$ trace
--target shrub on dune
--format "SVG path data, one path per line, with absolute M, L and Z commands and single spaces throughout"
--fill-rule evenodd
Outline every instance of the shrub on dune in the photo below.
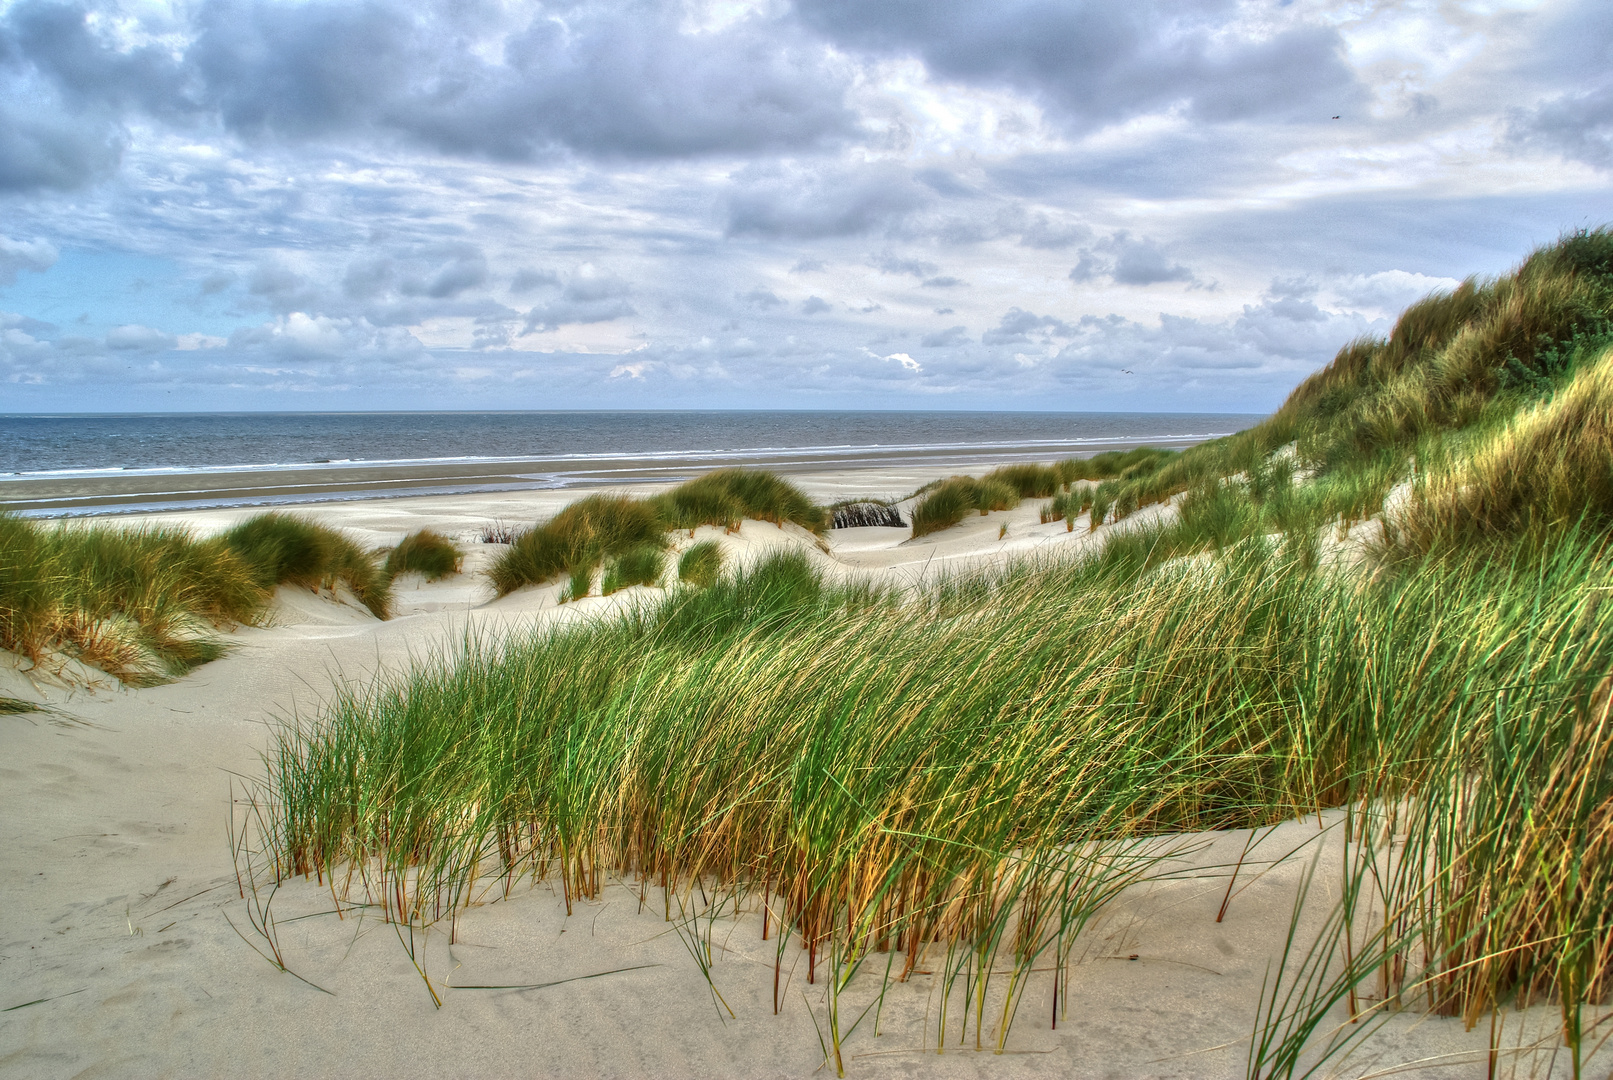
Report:
M 388 555 L 382 569 L 388 578 L 407 572 L 421 573 L 430 582 L 459 572 L 463 561 L 463 553 L 451 539 L 430 529 L 422 529 L 405 537 Z
M 869 499 L 851 499 L 837 502 L 829 508 L 834 529 L 861 527 L 890 527 L 901 528 L 906 526 L 895 506 L 890 501 Z

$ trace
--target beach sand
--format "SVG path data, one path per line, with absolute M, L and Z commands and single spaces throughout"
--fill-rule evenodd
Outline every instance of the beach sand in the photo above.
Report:
M 352 912 L 338 919 L 328 887 L 291 881 L 272 896 L 278 943 L 292 976 L 271 965 L 239 891 L 229 838 L 244 783 L 258 777 L 275 724 L 315 713 L 338 685 L 356 685 L 473 635 L 591 616 L 628 601 L 635 591 L 556 607 L 557 584 L 497 599 L 477 575 L 499 548 L 473 542 L 483 524 L 540 520 L 579 496 L 575 488 L 320 504 L 306 512 L 375 546 L 428 526 L 465 541 L 466 573 L 436 584 L 400 579 L 396 618 L 380 623 L 356 606 L 300 589 L 281 589 L 271 626 L 235 629 L 230 654 L 173 684 L 138 690 L 60 685 L 0 664 L 0 694 L 39 700 L 45 711 L 0 717 L 0 1017 L 0 1077 L 247 1076 L 822 1076 L 823 983 L 807 983 L 805 953 L 788 948 L 782 1011 L 773 1014 L 773 941 L 763 942 L 757 913 L 716 922 L 712 979 L 735 1016 L 721 1009 L 652 888 L 616 882 L 571 914 L 549 883 L 496 892 L 459 917 L 452 945 L 446 924 L 412 935 Z M 1172 880 L 1133 887 L 1082 938 L 1071 977 L 1067 1019 L 1052 1031 L 1051 973 L 1034 976 L 1002 1055 L 974 1051 L 974 1032 L 936 1055 L 936 979 L 921 973 L 887 993 L 875 1035 L 872 1014 L 845 1044 L 848 1076 L 1241 1077 L 1265 977 L 1280 954 L 1300 879 L 1318 861 L 1306 925 L 1315 926 L 1336 886 L 1337 835 L 1326 815 L 1283 824 L 1246 857 L 1224 920 L 1215 921 L 1247 832 L 1167 839 L 1180 852 Z M 736 537 L 711 529 L 739 560 L 798 545 L 836 574 L 884 575 L 903 580 L 1096 542 L 1084 528 L 1037 524 L 1037 499 L 915 542 L 901 529 L 837 531 L 825 554 L 805 532 L 748 521 Z M 1407 1010 L 1350 1058 L 1320 1075 L 1429 1075 L 1482 1075 L 1490 1030 Z M 792 476 L 815 498 L 903 494 L 951 469 L 915 465 Z M 1502 1045 L 1540 1044 L 1539 1052 L 1503 1057 L 1501 1075 L 1567 1075 L 1567 1054 L 1552 1056 L 1559 1017 L 1549 1006 L 1507 1016 Z M 148 517 L 213 531 L 255 510 L 176 512 Z M 877 971 L 847 991 L 855 1012 L 878 995 Z M 443 999 L 436 1007 L 416 963 Z

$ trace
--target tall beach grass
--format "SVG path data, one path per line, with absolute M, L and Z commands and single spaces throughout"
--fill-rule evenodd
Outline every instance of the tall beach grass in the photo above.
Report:
M 217 537 L 200 539 L 184 528 L 69 524 L 50 526 L 0 513 L 0 647 L 41 663 L 54 654 L 80 660 L 131 685 L 149 685 L 168 680 L 223 654 L 215 628 L 258 619 L 278 584 L 347 585 L 377 616 L 386 614 L 391 597 L 384 575 L 353 541 L 331 529 L 280 513 L 252 517 Z
M 667 547 L 666 533 L 672 530 L 694 530 L 705 524 L 736 530 L 745 518 L 800 526 L 820 536 L 828 527 L 830 515 L 791 484 L 766 470 L 732 468 L 714 471 L 647 499 L 605 494 L 592 495 L 571 504 L 548 521 L 518 535 L 487 572 L 499 595 L 566 575 L 574 579 L 570 595 L 587 595 L 575 591 L 576 584 L 606 561 L 649 547 Z

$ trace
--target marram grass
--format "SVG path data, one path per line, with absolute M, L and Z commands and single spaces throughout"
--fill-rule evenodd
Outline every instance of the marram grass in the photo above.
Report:
M 1058 914 L 1110 876 L 1137 872 L 1129 856 L 1095 874 L 1091 860 L 1158 833 L 1259 826 L 1333 806 L 1394 806 L 1429 837 L 1421 861 L 1399 863 L 1395 902 L 1419 930 L 1397 978 L 1429 990 L 1434 1008 L 1470 1015 L 1523 993 L 1561 995 L 1566 1008 L 1604 992 L 1610 974 L 1609 897 L 1601 878 L 1562 879 L 1563 860 L 1596 859 L 1613 804 L 1613 781 L 1594 742 L 1613 660 L 1608 554 L 1594 537 L 1578 534 L 1516 561 L 1436 559 L 1372 582 L 1314 571 L 1269 542 L 1229 546 L 1214 574 L 1136 573 L 1110 561 L 1022 568 L 904 599 L 822 583 L 799 557 L 607 620 L 497 643 L 485 642 L 340 700 L 317 721 L 285 729 L 270 757 L 268 788 L 279 873 L 328 875 L 364 890 L 395 919 L 433 921 L 482 895 L 491 882 L 552 876 L 569 899 L 594 895 L 609 875 L 634 875 L 674 892 L 694 884 L 769 904 L 793 939 L 838 972 L 881 949 L 896 949 L 895 977 L 944 958 L 982 976 L 997 969 L 1024 980 L 1038 955 L 1066 947 L 1071 923 Z M 1522 797 L 1550 810 L 1551 824 L 1494 826 Z M 974 1032 L 1006 1037 L 1003 1017 L 977 1014 Z M 1507 958 L 1475 978 L 1468 971 L 1484 955 Z
M 261 514 L 216 537 L 199 539 L 185 529 L 169 527 L 127 527 L 80 523 L 50 526 L 0 513 L 0 647 L 41 663 L 63 654 L 100 669 L 132 686 L 164 682 L 222 654 L 224 647 L 214 628 L 258 619 L 278 584 L 328 585 L 344 581 L 377 615 L 385 615 L 391 597 L 383 574 L 352 540 L 333 530 L 285 514 Z
M 487 571 L 499 596 L 567 574 L 572 580 L 567 596 L 578 597 L 577 585 L 603 563 L 652 546 L 665 549 L 668 530 L 693 530 L 704 524 L 736 529 L 745 518 L 782 524 L 793 523 L 819 535 L 827 529 L 830 516 L 790 483 L 765 470 L 731 468 L 714 471 L 647 499 L 605 494 L 592 495 L 568 505 L 550 520 L 515 537 L 510 546 Z
M 389 579 L 403 573 L 412 572 L 421 574 L 429 581 L 435 581 L 459 572 L 463 562 L 463 552 L 451 539 L 430 529 L 422 529 L 408 535 L 388 553 L 381 570 Z

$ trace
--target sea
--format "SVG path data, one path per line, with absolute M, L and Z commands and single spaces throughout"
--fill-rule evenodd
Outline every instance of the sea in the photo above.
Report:
M 565 487 L 613 478 L 667 479 L 749 461 L 799 471 L 926 463 L 967 467 L 1074 456 L 1125 445 L 1184 446 L 1251 426 L 1260 416 L 1235 414 L 915 411 L 724 411 L 347 412 L 142 414 L 0 414 L 0 507 L 28 490 L 40 496 L 32 513 L 48 513 L 58 502 L 65 511 L 83 501 L 39 490 L 42 481 L 79 488 L 94 479 L 102 491 L 114 477 L 131 490 L 166 491 L 161 500 L 211 505 L 308 499 L 309 494 L 273 493 L 274 473 L 301 483 L 309 468 L 321 470 L 318 499 L 379 497 L 387 493 L 355 479 L 380 467 L 415 476 L 406 494 L 444 493 L 490 487 Z M 215 490 L 198 477 L 165 486 L 159 479 L 255 473 L 249 494 L 239 478 Z

